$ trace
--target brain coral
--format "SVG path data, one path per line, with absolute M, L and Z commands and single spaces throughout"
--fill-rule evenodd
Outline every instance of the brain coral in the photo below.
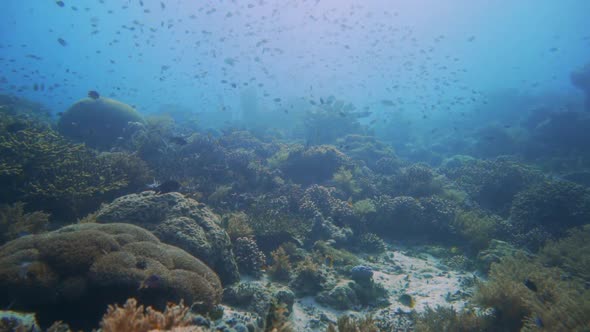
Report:
M 11 305 L 14 310 L 38 313 L 41 325 L 46 325 L 61 319 L 76 328 L 89 328 L 97 323 L 108 304 L 122 301 L 130 297 L 138 298 L 143 304 L 164 308 L 167 301 L 179 301 L 183 298 L 187 303 L 200 302 L 210 307 L 220 302 L 222 289 L 220 281 L 214 272 L 202 262 L 179 248 L 164 244 L 148 231 L 130 224 L 88 224 L 67 226 L 49 233 L 27 236 L 11 241 L 0 248 L 0 307 Z
M 58 131 L 65 136 L 83 142 L 92 147 L 96 148 L 107 149 L 113 146 L 121 137 L 128 138 L 131 133 L 127 129 L 129 122 L 138 122 L 143 123 L 144 121 L 140 114 L 132 107 L 116 100 L 102 97 L 96 99 L 85 98 L 73 104 L 68 110 L 64 112 L 58 123 Z
M 97 212 L 97 221 L 102 222 L 124 222 L 138 225 L 151 231 L 163 242 L 183 249 L 192 255 L 202 260 L 215 270 L 224 283 L 233 283 L 239 279 L 238 270 L 228 234 L 220 226 L 220 218 L 205 205 L 178 193 L 157 194 L 151 191 L 147 191 L 142 193 L 123 196 L 104 206 Z

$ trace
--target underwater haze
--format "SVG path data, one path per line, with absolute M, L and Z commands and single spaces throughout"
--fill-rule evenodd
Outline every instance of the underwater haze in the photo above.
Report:
M 182 331 L 274 332 L 309 331 L 343 332 L 410 331 L 590 331 L 590 1 L 584 0 L 58 0 L 0 0 L 0 42 L 0 331 L 94 331 L 113 332 Z

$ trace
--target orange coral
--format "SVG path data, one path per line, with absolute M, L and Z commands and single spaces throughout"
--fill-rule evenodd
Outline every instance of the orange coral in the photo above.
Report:
M 104 315 L 100 324 L 103 332 L 139 332 L 156 331 L 199 332 L 204 330 L 198 327 L 190 326 L 189 307 L 185 307 L 182 301 L 177 305 L 169 302 L 164 312 L 157 311 L 151 307 L 144 309 L 143 305 L 137 306 L 137 300 L 131 298 L 121 307 L 115 304 L 109 306 L 105 315 Z

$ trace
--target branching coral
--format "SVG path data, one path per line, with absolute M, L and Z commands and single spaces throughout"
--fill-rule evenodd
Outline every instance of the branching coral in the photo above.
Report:
M 100 324 L 103 332 L 142 332 L 154 330 L 161 330 L 168 331 L 176 328 L 189 326 L 191 323 L 189 312 L 190 308 L 185 306 L 182 301 L 177 305 L 169 303 L 164 312 L 160 312 L 150 307 L 144 308 L 143 304 L 138 306 L 137 300 L 130 297 L 122 307 L 116 305 L 109 305 L 106 314 L 104 315 Z M 203 330 L 196 327 L 190 330 L 196 332 Z
M 44 231 L 49 221 L 49 214 L 39 211 L 28 213 L 23 212 L 25 204 L 21 202 L 17 202 L 12 205 L 4 205 L 0 206 L 0 245 L 21 235 L 38 233 Z

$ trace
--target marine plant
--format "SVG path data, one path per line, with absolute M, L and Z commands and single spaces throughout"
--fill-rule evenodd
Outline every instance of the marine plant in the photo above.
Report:
M 539 259 L 544 265 L 560 267 L 575 277 L 585 280 L 590 280 L 590 256 L 587 254 L 590 253 L 590 225 L 587 224 L 579 228 L 575 228 L 568 231 L 568 236 L 555 240 L 548 240 L 539 252 Z
M 338 249 L 331 246 L 328 242 L 322 241 L 316 241 L 313 246 L 313 255 L 316 256 L 316 261 L 326 262 L 330 267 L 334 267 L 340 270 L 344 271 L 348 271 L 351 267 L 359 264 L 359 260 L 355 255 L 344 249 Z
M 178 306 L 172 303 L 168 303 L 164 311 L 161 312 L 150 307 L 144 308 L 144 305 L 139 305 L 136 299 L 130 297 L 122 307 L 117 304 L 108 306 L 107 311 L 100 322 L 101 330 L 105 332 L 119 332 L 123 331 L 130 332 L 142 332 L 156 330 L 171 330 L 177 328 L 191 326 L 191 322 L 190 307 L 186 307 L 181 300 Z M 195 326 L 191 331 L 198 332 L 203 330 Z
M 361 190 L 360 186 L 359 186 L 354 178 L 353 172 L 349 169 L 344 167 L 340 167 L 333 175 L 332 179 L 336 186 L 338 188 L 349 196 L 355 196 L 360 194 Z
M 476 314 L 473 310 L 465 309 L 458 311 L 451 307 L 437 305 L 434 309 L 428 305 L 423 312 L 416 315 L 415 328 L 416 332 L 465 332 L 478 331 L 482 332 L 487 331 L 495 331 L 486 316 Z
M 254 231 L 250 225 L 248 216 L 243 212 L 235 212 L 223 216 L 222 225 L 232 241 L 232 242 L 241 237 L 251 237 Z
M 272 302 L 270 310 L 269 308 L 268 326 L 267 330 L 273 332 L 294 332 L 293 324 L 289 321 L 289 317 L 290 313 L 286 303 L 278 302 L 276 299 Z
M 343 315 L 338 317 L 336 325 L 330 323 L 327 328 L 325 332 L 380 332 L 379 328 L 375 325 L 375 321 L 371 315 L 366 316 L 361 318 L 354 318 L 348 315 Z
M 481 211 L 472 210 L 472 211 L 458 211 L 450 225 L 478 251 L 487 247 L 489 243 L 495 236 L 498 232 L 499 225 L 501 221 L 499 217 L 491 215 L 487 215 Z
M 5 243 L 22 235 L 33 234 L 39 233 L 45 231 L 48 223 L 49 223 L 49 214 L 41 211 L 37 211 L 29 213 L 24 212 L 25 203 L 21 202 L 17 202 L 9 206 L 5 204 L 0 206 L 0 245 Z
M 295 267 L 292 280 L 289 285 L 294 290 L 300 295 L 314 295 L 323 290 L 327 281 L 327 277 L 322 268 L 311 256 L 306 256 L 303 261 L 298 262 Z
M 17 130 L 8 130 L 7 116 L 1 116 L 0 121 L 0 182 L 1 186 L 0 199 L 6 202 L 23 201 L 33 203 L 35 208 L 51 211 L 55 215 L 58 210 L 68 217 L 76 216 L 76 209 L 88 204 L 93 205 L 100 201 L 100 196 L 126 188 L 131 184 L 138 185 L 145 177 L 146 166 L 136 157 L 122 154 L 112 154 L 98 155 L 83 145 L 71 143 L 45 124 L 28 120 Z
M 488 281 L 480 283 L 474 297 L 475 303 L 486 308 L 493 308 L 496 313 L 493 320 L 494 327 L 500 330 L 513 330 L 532 331 L 542 329 L 549 331 L 582 331 L 590 325 L 590 294 L 583 284 L 574 280 L 563 279 L 563 269 L 546 267 L 534 260 L 521 255 L 510 257 L 505 257 L 498 263 L 492 263 Z
M 272 252 L 271 251 L 272 262 L 268 268 L 268 272 L 271 277 L 275 280 L 280 281 L 287 281 L 290 279 L 292 271 L 292 266 L 289 257 L 283 248 L 281 246 Z

